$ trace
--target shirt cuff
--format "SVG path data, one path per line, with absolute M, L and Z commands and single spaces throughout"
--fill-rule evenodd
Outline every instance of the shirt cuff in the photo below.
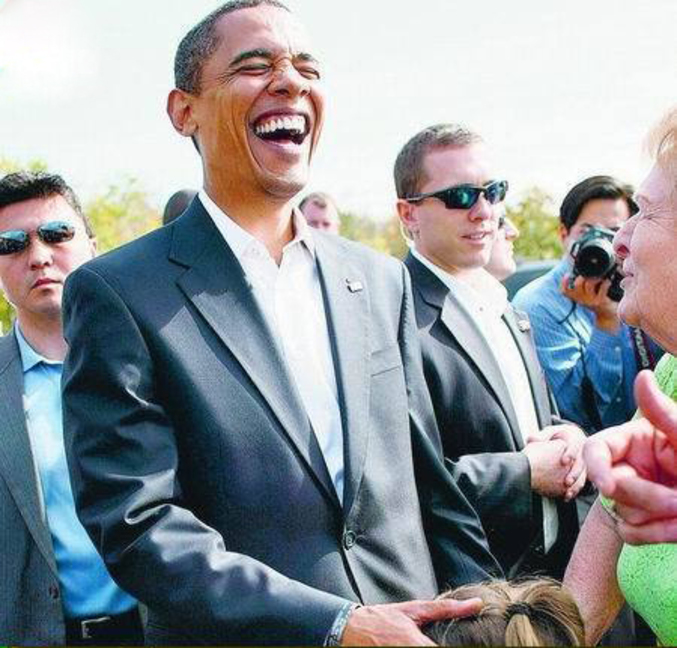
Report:
M 346 603 L 337 615 L 324 642 L 323 646 L 340 646 L 345 628 L 352 612 L 360 606 L 355 603 Z

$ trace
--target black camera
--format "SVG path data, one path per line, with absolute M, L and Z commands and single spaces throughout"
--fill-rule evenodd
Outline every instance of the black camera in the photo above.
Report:
M 572 246 L 570 253 L 574 263 L 569 282 L 569 287 L 573 288 L 575 280 L 579 275 L 588 278 L 609 279 L 611 283 L 607 293 L 608 297 L 614 301 L 619 302 L 623 296 L 623 290 L 620 284 L 623 277 L 619 270 L 612 244 L 615 232 L 603 227 L 590 226 Z

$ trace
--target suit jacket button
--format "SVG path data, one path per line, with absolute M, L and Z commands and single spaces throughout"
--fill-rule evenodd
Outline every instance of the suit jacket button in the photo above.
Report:
M 343 544 L 344 548 L 348 550 L 352 548 L 356 543 L 357 535 L 352 531 L 349 530 L 344 533 L 343 538 Z
M 58 586 L 54 585 L 50 585 L 48 589 L 49 596 L 54 600 L 58 600 L 60 595 Z

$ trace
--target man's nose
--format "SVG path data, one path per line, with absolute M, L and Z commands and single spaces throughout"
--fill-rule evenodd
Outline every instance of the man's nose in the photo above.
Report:
M 278 66 L 275 70 L 270 84 L 269 89 L 272 94 L 280 94 L 292 97 L 302 96 L 308 94 L 310 90 L 309 80 L 298 71 L 292 63 L 286 63 Z
M 492 218 L 496 219 L 497 217 L 494 207 L 486 198 L 484 195 L 481 195 L 475 205 L 471 209 L 469 213 L 471 220 L 487 220 Z
M 28 250 L 30 268 L 35 269 L 51 265 L 52 263 L 53 248 L 49 245 L 44 243 L 36 235 L 31 241 Z

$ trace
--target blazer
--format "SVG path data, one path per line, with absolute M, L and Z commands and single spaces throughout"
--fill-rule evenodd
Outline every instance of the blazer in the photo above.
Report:
M 435 596 L 441 587 L 480 580 L 500 571 L 489 551 L 478 518 L 443 466 L 439 437 L 423 376 L 407 276 L 401 263 L 339 238 L 316 233 L 316 254 L 335 364 L 344 433 L 345 487 L 342 507 L 279 345 L 259 308 L 241 266 L 199 201 L 195 199 L 186 213 L 175 222 L 80 268 L 69 277 L 64 294 L 64 325 L 70 349 L 64 368 L 64 406 L 69 461 L 79 515 L 117 581 L 150 608 L 147 633 L 150 643 L 322 644 L 338 612 L 351 600 L 366 604 Z
M 58 578 L 51 537 L 47 524 L 36 464 L 33 457 L 24 415 L 23 398 L 24 387 L 22 363 L 16 338 L 12 332 L 0 339 L 0 643 L 7 645 L 63 645 L 66 639 L 64 617 L 60 597 Z
M 410 253 L 405 260 L 412 281 L 416 316 L 423 357 L 424 372 L 431 395 L 449 469 L 463 491 L 480 516 L 492 550 L 506 572 L 513 576 L 526 570 L 543 569 L 554 575 L 561 575 L 576 537 L 578 528 L 574 504 L 558 503 L 559 529 L 556 553 L 559 559 L 554 566 L 543 559 L 543 522 L 541 497 L 532 491 L 529 462 L 522 451 L 524 443 L 510 394 L 494 355 L 472 320 L 446 285 Z M 562 423 L 558 417 L 534 349 L 528 318 L 510 307 L 504 317 L 523 360 L 530 384 L 539 427 Z

